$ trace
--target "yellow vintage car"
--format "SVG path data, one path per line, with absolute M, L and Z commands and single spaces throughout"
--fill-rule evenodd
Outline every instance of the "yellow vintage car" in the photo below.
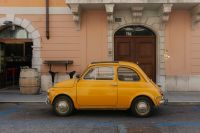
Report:
M 82 75 L 76 78 L 64 81 L 56 84 L 56 85 L 49 89 L 48 94 L 47 100 L 52 106 L 53 110 L 57 115 L 64 116 L 69 116 L 75 109 L 79 110 L 86 109 L 107 109 L 126 110 L 130 109 L 133 114 L 140 117 L 146 117 L 150 116 L 156 107 L 165 102 L 163 94 L 160 88 L 150 80 L 138 65 L 130 62 L 114 61 L 112 62 L 95 62 L 91 63 Z

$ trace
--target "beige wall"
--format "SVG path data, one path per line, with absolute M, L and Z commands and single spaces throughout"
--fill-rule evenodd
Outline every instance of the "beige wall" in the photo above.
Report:
M 107 24 L 106 15 L 105 11 L 101 10 L 91 10 L 89 11 L 83 11 L 82 16 L 82 22 L 80 30 L 73 20 L 72 15 L 65 15 L 67 14 L 59 15 L 50 15 L 50 38 L 51 39 L 47 40 L 45 34 L 45 15 L 16 15 L 16 17 L 23 18 L 31 21 L 33 26 L 39 30 L 41 37 L 41 55 L 43 61 L 48 60 L 64 60 L 68 59 L 74 61 L 74 63 L 71 67 L 70 65 L 68 71 L 75 70 L 81 73 L 89 63 L 93 61 L 99 61 L 106 60 L 107 54 Z M 65 66 L 53 66 L 52 69 L 54 71 L 61 72 L 65 72 Z M 42 63 L 42 73 L 44 74 L 48 72 L 48 66 Z
M 171 13 L 169 22 L 167 23 L 166 30 L 166 47 L 169 53 L 170 57 L 166 62 L 166 74 L 169 75 L 196 75 L 200 74 L 200 25 L 197 25 L 194 30 L 192 27 L 191 21 L 192 22 L 190 13 L 189 11 L 181 10 L 176 10 Z

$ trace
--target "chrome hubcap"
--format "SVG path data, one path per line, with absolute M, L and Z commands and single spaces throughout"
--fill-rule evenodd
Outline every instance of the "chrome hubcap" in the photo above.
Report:
M 60 101 L 57 103 L 56 110 L 60 113 L 64 113 L 68 112 L 69 108 L 68 103 L 65 101 Z
M 149 113 L 150 109 L 149 105 L 145 102 L 144 101 L 140 101 L 140 103 L 139 101 L 136 107 L 137 114 L 138 113 L 141 115 L 145 115 Z

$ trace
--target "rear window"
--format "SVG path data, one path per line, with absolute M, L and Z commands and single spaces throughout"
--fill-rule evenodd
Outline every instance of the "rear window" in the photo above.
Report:
M 133 70 L 129 68 L 123 67 L 119 67 L 118 70 L 118 80 L 121 81 L 139 81 L 140 79 L 140 78 L 136 71 Z

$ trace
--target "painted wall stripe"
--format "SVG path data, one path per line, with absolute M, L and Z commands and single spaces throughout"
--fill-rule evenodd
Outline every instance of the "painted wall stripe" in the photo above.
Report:
M 43 14 L 47 13 L 44 11 L 46 10 L 45 7 L 0 7 L 0 14 Z M 72 14 L 70 8 L 68 7 L 50 7 L 50 14 Z

